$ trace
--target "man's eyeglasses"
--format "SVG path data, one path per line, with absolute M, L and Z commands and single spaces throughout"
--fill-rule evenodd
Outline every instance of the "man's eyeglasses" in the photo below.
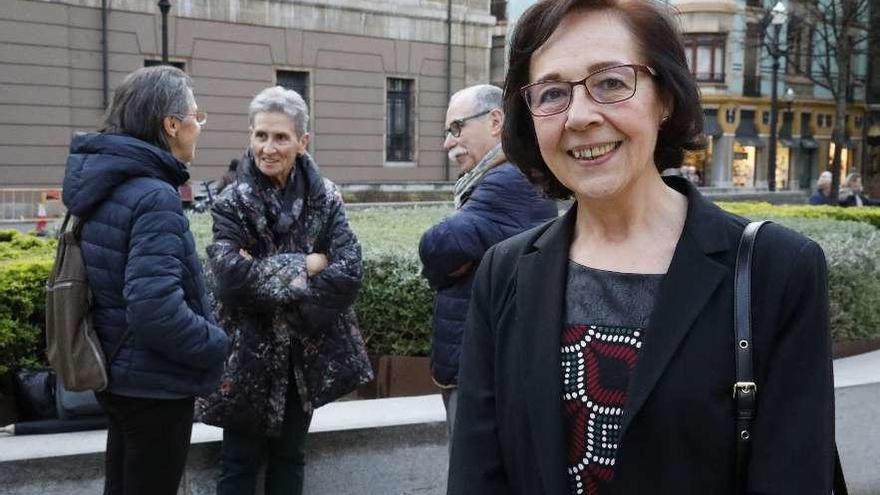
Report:
M 625 64 L 605 68 L 594 72 L 577 81 L 542 81 L 523 86 L 520 91 L 532 115 L 538 117 L 550 116 L 567 111 L 571 105 L 575 86 L 584 85 L 587 93 L 597 104 L 611 104 L 621 102 L 632 98 L 635 94 L 637 86 L 637 73 L 642 70 L 652 76 L 657 76 L 656 71 L 650 67 L 638 64 Z
M 194 116 L 196 123 L 202 126 L 206 125 L 207 121 L 207 113 L 203 111 L 196 111 L 198 112 L 183 114 L 175 114 L 178 118 L 184 119 L 189 116 Z
M 461 133 L 462 128 L 467 121 L 481 117 L 493 111 L 490 109 L 470 116 L 459 119 L 453 120 L 450 124 L 448 128 L 444 129 L 444 136 L 450 134 L 454 137 L 459 137 Z

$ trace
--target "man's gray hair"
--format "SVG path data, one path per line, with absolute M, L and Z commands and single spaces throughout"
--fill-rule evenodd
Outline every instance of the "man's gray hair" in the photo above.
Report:
M 473 112 L 478 113 L 495 109 L 502 109 L 502 104 L 503 92 L 501 88 L 488 84 L 482 84 L 468 87 L 458 91 L 450 99 L 450 104 L 453 99 L 462 98 L 469 98 L 474 104 Z
M 302 137 L 308 130 L 308 107 L 303 98 L 295 91 L 278 86 L 263 89 L 251 102 L 249 106 L 249 125 L 253 126 L 256 114 L 264 112 L 276 112 L 285 114 L 293 123 L 297 137 Z
M 165 133 L 163 121 L 166 116 L 176 116 L 182 119 L 190 112 L 190 91 L 192 87 L 192 81 L 186 73 L 172 66 L 161 65 L 138 69 L 128 75 L 116 89 L 111 104 L 106 113 L 103 127 L 99 132 L 125 134 L 170 151 L 170 145 Z

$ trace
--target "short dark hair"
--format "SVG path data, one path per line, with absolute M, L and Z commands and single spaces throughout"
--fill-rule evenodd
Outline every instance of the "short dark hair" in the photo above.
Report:
M 697 150 L 705 148 L 705 139 L 702 133 L 703 117 L 698 86 L 689 70 L 680 34 L 668 11 L 669 7 L 660 5 L 652 0 L 540 0 L 522 15 L 511 37 L 509 63 L 504 90 L 504 104 L 505 118 L 502 135 L 503 148 L 507 157 L 519 166 L 530 180 L 542 187 L 548 196 L 562 199 L 570 197 L 572 192 L 556 179 L 541 156 L 531 114 L 520 93 L 520 88 L 528 84 L 531 59 L 534 52 L 543 46 L 565 17 L 573 11 L 609 11 L 619 16 L 630 28 L 648 65 L 657 72 L 656 80 L 661 98 L 666 98 L 671 104 L 671 113 L 659 130 L 654 156 L 655 163 L 660 171 L 681 166 L 685 150 Z
M 175 67 L 167 65 L 161 65 L 138 69 L 128 75 L 116 89 L 110 106 L 105 117 L 104 125 L 100 132 L 125 134 L 170 151 L 170 146 L 164 131 L 163 120 L 168 115 L 184 116 L 189 112 L 189 94 L 187 90 L 192 88 L 192 81 L 186 73 Z

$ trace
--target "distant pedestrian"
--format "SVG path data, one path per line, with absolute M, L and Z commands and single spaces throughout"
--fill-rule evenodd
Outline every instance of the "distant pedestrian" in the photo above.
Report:
M 816 187 L 816 191 L 809 197 L 808 202 L 811 205 L 817 206 L 830 204 L 830 194 L 832 183 L 832 175 L 830 171 L 823 171 L 817 180 Z
M 218 391 L 197 402 L 200 420 L 224 428 L 217 493 L 221 495 L 254 495 L 259 467 L 266 462 L 266 495 L 299 495 L 303 490 L 305 457 L 304 443 L 314 409 L 345 395 L 373 377 L 352 307 L 363 275 L 360 245 L 349 225 L 339 188 L 320 174 L 308 152 L 308 108 L 299 93 L 279 87 L 263 89 L 249 105 L 249 146 L 238 165 L 236 179 L 219 194 L 212 208 L 214 238 L 207 250 L 220 321 L 232 335 L 232 348 Z
M 489 85 L 479 85 L 463 89 L 451 97 L 446 119 L 447 126 L 444 147 L 449 151 L 449 158 L 458 164 L 461 175 L 455 186 L 455 212 L 425 232 L 421 239 L 419 251 L 423 266 L 422 273 L 437 292 L 434 305 L 431 368 L 433 379 L 440 388 L 447 412 L 447 423 L 451 439 L 457 402 L 458 361 L 474 273 L 485 251 L 493 244 L 557 216 L 558 210 L 555 202 L 546 198 L 503 153 L 500 140 L 504 116 L 501 106 L 502 89 Z
M 206 115 L 196 105 L 188 75 L 170 65 L 139 69 L 128 75 L 116 89 L 102 129 L 99 133 L 77 135 L 72 142 L 64 178 L 63 201 L 72 214 L 85 220 L 82 232 L 83 255 L 94 300 L 91 316 L 106 356 L 119 351 L 109 370 L 110 387 L 96 396 L 109 417 L 104 495 L 176 495 L 189 449 L 195 395 L 208 393 L 217 387 L 229 343 L 225 332 L 215 324 L 206 296 L 202 269 L 187 220 L 182 210 L 178 187 L 189 179 L 186 163 L 191 162 Z
M 476 272 L 460 360 L 459 397 L 450 465 L 449 495 L 641 495 L 830 494 L 834 462 L 834 403 L 825 257 L 816 243 L 775 223 L 763 228 L 755 247 L 751 273 L 751 342 L 734 338 L 734 273 L 738 246 L 747 220 L 722 211 L 682 177 L 661 177 L 660 170 L 681 165 L 684 151 L 704 147 L 700 98 L 670 6 L 651 0 L 542 0 L 521 15 L 511 39 L 502 140 L 506 154 L 552 197 L 577 200 L 563 217 L 491 247 Z M 737 428 L 735 395 L 757 400 L 757 413 L 750 428 Z M 736 359 L 746 349 L 755 364 L 753 381 L 737 380 Z M 736 455 L 740 438 L 749 439 L 741 458 Z
M 861 175 L 857 173 L 852 173 L 847 176 L 845 183 L 845 187 L 840 191 L 839 205 L 846 207 L 855 207 L 880 206 L 880 201 L 869 198 L 864 194 Z

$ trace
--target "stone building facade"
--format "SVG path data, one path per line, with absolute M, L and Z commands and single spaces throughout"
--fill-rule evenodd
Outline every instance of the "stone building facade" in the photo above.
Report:
M 442 144 L 447 93 L 468 85 L 489 81 L 491 36 L 496 22 L 490 14 L 490 0 L 451 0 L 452 17 L 447 23 L 447 0 L 250 0 L 246 1 L 174 0 L 168 17 L 169 59 L 193 77 L 196 100 L 209 115 L 191 169 L 195 179 L 219 178 L 229 161 L 240 156 L 247 142 L 247 103 L 260 89 L 279 83 L 299 90 L 310 104 L 312 141 L 311 150 L 325 175 L 339 182 L 443 181 L 453 177 Z M 0 0 L 0 187 L 30 188 L 59 186 L 71 132 L 94 129 L 100 125 L 106 99 L 127 73 L 161 59 L 161 14 L 154 0 Z M 107 40 L 106 62 L 102 49 L 104 32 Z M 102 3 L 108 5 L 104 24 Z

